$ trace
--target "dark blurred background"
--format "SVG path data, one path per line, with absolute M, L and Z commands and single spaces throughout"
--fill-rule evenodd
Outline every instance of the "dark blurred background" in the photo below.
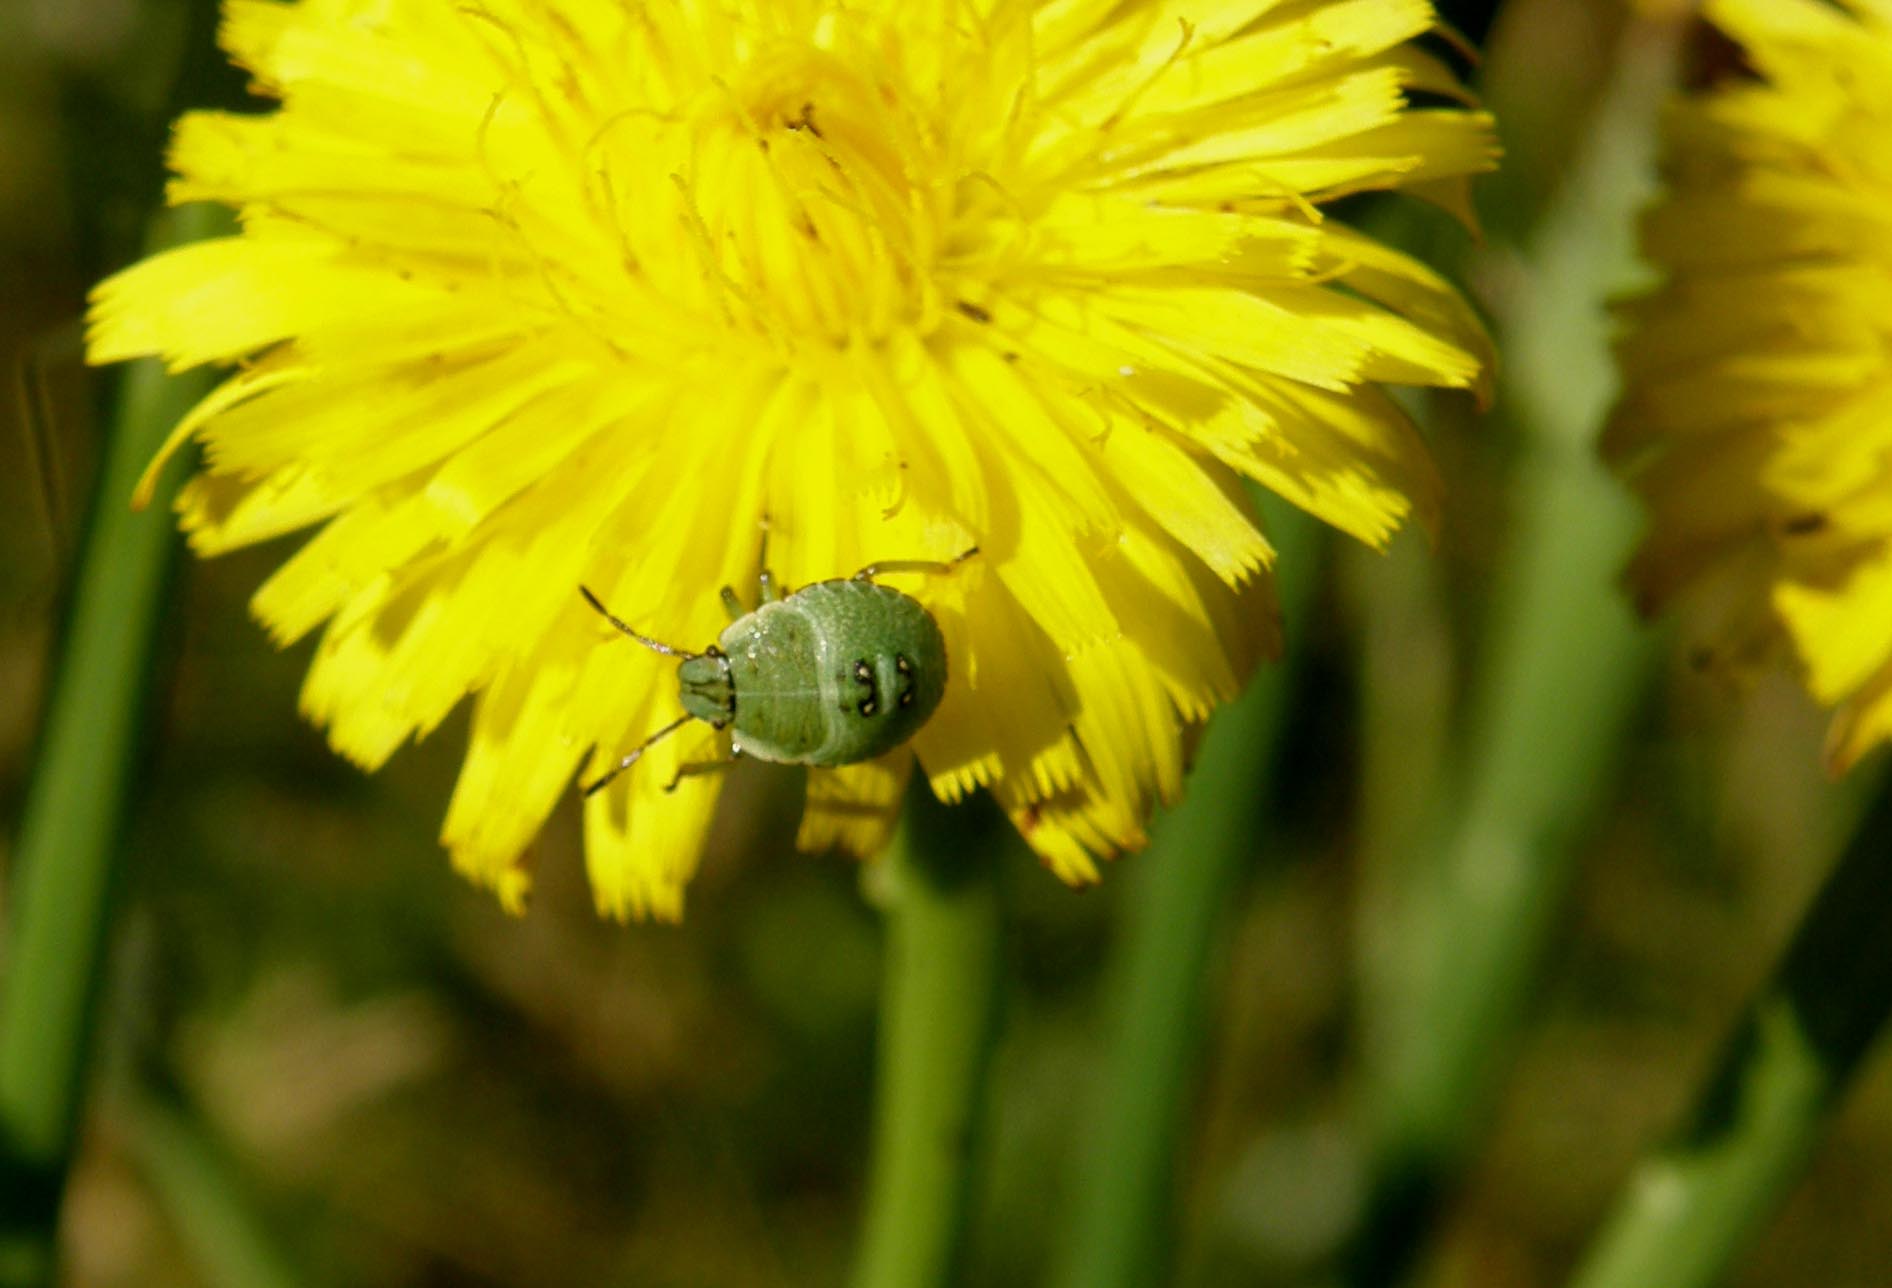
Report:
M 294 711 L 308 645 L 279 654 L 246 616 L 246 598 L 284 553 L 280 545 L 179 567 L 159 664 L 160 699 L 126 837 L 130 861 L 101 1032 L 100 1077 L 66 1211 L 69 1282 L 87 1288 L 205 1283 L 141 1104 L 157 1095 L 197 1125 L 311 1285 L 831 1285 L 844 1277 L 858 1216 L 867 1139 L 881 934 L 849 861 L 788 851 L 800 786 L 793 771 L 754 765 L 737 772 L 682 927 L 608 925 L 592 915 L 571 806 L 557 812 L 537 846 L 538 897 L 519 921 L 452 875 L 434 839 L 465 737 L 454 721 L 371 779 L 348 767 Z M 1596 830 L 1514 1065 L 1464 1187 L 1450 1200 L 1429 1284 L 1556 1284 L 1638 1152 L 1675 1120 L 1827 862 L 1844 809 L 1816 769 L 1823 719 L 1782 675 L 1737 693 L 1690 672 L 1678 647 L 1651 694 L 1612 810 Z M 1457 407 L 1433 433 L 1456 503 L 1439 547 L 1403 539 L 1389 556 L 1339 550 L 1306 631 L 1306 664 L 1278 807 L 1235 915 L 1185 1173 L 1179 1284 L 1320 1284 L 1360 1215 L 1367 1178 L 1350 1114 L 1363 819 L 1354 731 L 1378 650 L 1396 646 L 1405 705 L 1450 711 L 1507 527 L 1505 488 L 1516 442 Z M 19 810 L 74 544 L 90 500 L 108 380 L 80 365 L 81 316 L 88 284 L 136 253 L 182 64 L 190 103 L 240 103 L 241 81 L 207 54 L 207 11 L 175 0 L 7 0 L 0 17 L 0 614 L 0 869 Z M 1010 976 L 995 1088 L 995 1150 L 979 1201 L 970 1279 L 982 1285 L 1038 1282 L 1058 1236 L 1102 1034 L 1100 981 L 1139 860 L 1124 860 L 1099 890 L 1074 895 L 1020 853 L 1008 866 Z M 1492 242 L 1456 246 L 1473 292 L 1528 289 L 1502 251 L 1550 202 L 1615 47 L 1624 7 L 1583 0 L 1446 6 L 1506 85 L 1507 171 L 1480 189 Z M 1743 1285 L 1880 1285 L 1892 1278 L 1892 1075 L 1872 1064 L 1812 1172 L 1737 1279 Z

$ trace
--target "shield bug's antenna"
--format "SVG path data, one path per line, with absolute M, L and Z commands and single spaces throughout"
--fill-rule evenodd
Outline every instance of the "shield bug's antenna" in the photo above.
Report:
M 659 654 L 677 657 L 687 660 L 702 656 L 702 654 L 669 645 L 643 635 L 610 612 L 587 587 L 580 585 L 580 592 L 588 603 L 620 632 Z
M 687 713 L 651 735 L 618 762 L 614 767 L 597 779 L 581 788 L 583 797 L 589 798 L 637 762 L 648 748 L 673 733 L 694 718 Z

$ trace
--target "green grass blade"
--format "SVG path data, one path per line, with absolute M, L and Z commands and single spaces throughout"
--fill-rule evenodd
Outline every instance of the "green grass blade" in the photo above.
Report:
M 1094 1133 L 1077 1181 L 1070 1245 L 1056 1282 L 1071 1288 L 1120 1288 L 1162 1283 L 1176 1216 L 1175 1178 L 1216 984 L 1209 965 L 1227 930 L 1246 867 L 1262 845 L 1261 821 L 1276 743 L 1293 676 L 1292 650 L 1282 663 L 1265 666 L 1239 700 L 1210 720 L 1183 801 L 1156 825 L 1150 848 L 1114 879 L 1128 881 L 1120 946 L 1105 994 L 1113 1028 L 1099 1081 L 1101 1100 L 1087 1121 Z M 1317 522 L 1284 506 L 1268 525 L 1278 549 L 1279 596 L 1291 639 L 1301 624 L 1317 577 L 1320 535 Z
M 1798 1178 L 1839 1099 L 1892 1009 L 1892 792 L 1886 789 L 1816 898 L 1773 977 L 1751 1004 L 1700 1096 L 1691 1122 L 1679 1140 L 1643 1163 L 1625 1188 L 1573 1281 L 1574 1288 L 1706 1288 L 1721 1278 Z
M 287 1257 L 268 1232 L 264 1220 L 248 1197 L 250 1188 L 225 1146 L 175 1087 L 146 1086 L 130 1095 L 132 1148 L 159 1201 L 208 1288 L 296 1288 L 302 1281 Z
M 93 1013 L 120 858 L 119 834 L 146 703 L 152 644 L 176 541 L 167 486 L 144 513 L 128 508 L 133 485 L 167 432 L 211 384 L 207 373 L 168 378 L 156 362 L 140 362 L 124 371 L 106 453 L 76 569 L 73 596 L 24 809 L 7 898 L 6 969 L 0 988 L 0 1235 L 0 1285 L 41 1283 L 50 1278 L 53 1234 L 64 1176 L 86 1086 Z M 160 242 L 204 235 L 222 214 L 193 207 L 161 220 Z

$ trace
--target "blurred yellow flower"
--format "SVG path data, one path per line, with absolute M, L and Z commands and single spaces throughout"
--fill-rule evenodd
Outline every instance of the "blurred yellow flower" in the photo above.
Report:
M 943 625 L 954 677 L 943 706 L 911 745 L 942 798 L 988 786 L 1050 867 L 1073 883 L 1096 879 L 1095 859 L 1141 843 L 1152 803 L 1180 792 L 1187 734 L 1274 643 L 1267 545 L 1238 485 L 1243 474 L 1373 544 L 1438 506 L 1438 482 L 1422 446 L 1380 382 L 1477 388 L 1488 365 L 1481 327 L 1449 285 L 1414 261 L 1322 218 L 1316 204 L 1360 191 L 1408 186 L 1463 213 L 1464 178 L 1493 164 L 1492 132 L 1443 63 L 1409 43 L 1436 23 L 1427 0 L 675 0 L 309 0 L 293 5 L 230 0 L 222 42 L 281 108 L 266 116 L 193 113 L 177 125 L 170 198 L 238 207 L 242 234 L 152 257 L 97 288 L 90 357 L 241 364 L 172 437 L 203 441 L 208 464 L 179 502 L 193 545 L 206 554 L 323 524 L 257 593 L 253 609 L 281 644 L 323 627 L 302 703 L 340 751 L 370 769 L 476 694 L 470 749 L 442 831 L 457 866 L 516 906 L 528 883 L 519 857 L 591 748 L 611 760 L 677 714 L 676 682 L 660 658 L 615 639 L 577 594 L 580 583 L 647 634 L 700 648 L 722 627 L 719 586 L 753 587 L 763 515 L 774 572 L 795 587 L 882 559 L 950 558 L 976 543 L 983 553 L 950 576 L 897 578 Z M 718 791 L 710 776 L 664 791 L 677 764 L 717 756 L 716 733 L 699 724 L 586 803 L 586 852 L 601 910 L 676 917 Z M 908 752 L 811 777 L 801 843 L 870 852 L 881 843 L 914 759 Z
M 1715 605 L 1718 649 L 1741 664 L 1767 654 L 1786 633 L 1818 701 L 1838 707 L 1827 750 L 1832 766 L 1842 769 L 1892 732 L 1892 3 L 1882 0 L 1713 0 L 1706 14 L 1745 53 L 1746 70 L 1674 105 L 1665 125 L 1666 198 L 1645 218 L 1643 255 L 1666 274 L 1660 289 L 1626 309 L 1630 326 L 1619 348 L 1625 391 L 1604 439 L 1605 455 L 1647 502 L 1651 527 L 1629 575 L 1646 608 L 1688 591 Z

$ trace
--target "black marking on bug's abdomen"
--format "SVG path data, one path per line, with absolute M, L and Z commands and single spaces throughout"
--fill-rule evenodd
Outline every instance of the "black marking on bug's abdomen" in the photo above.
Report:
M 896 670 L 903 680 L 897 699 L 897 705 L 902 708 L 910 707 L 913 701 L 915 685 L 912 665 L 904 654 L 896 654 L 895 661 Z
M 855 681 L 866 688 L 867 696 L 860 701 L 855 709 L 864 717 L 871 717 L 879 710 L 878 681 L 873 669 L 865 658 L 859 658 L 853 663 L 852 674 Z M 844 702 L 843 709 L 847 709 Z

